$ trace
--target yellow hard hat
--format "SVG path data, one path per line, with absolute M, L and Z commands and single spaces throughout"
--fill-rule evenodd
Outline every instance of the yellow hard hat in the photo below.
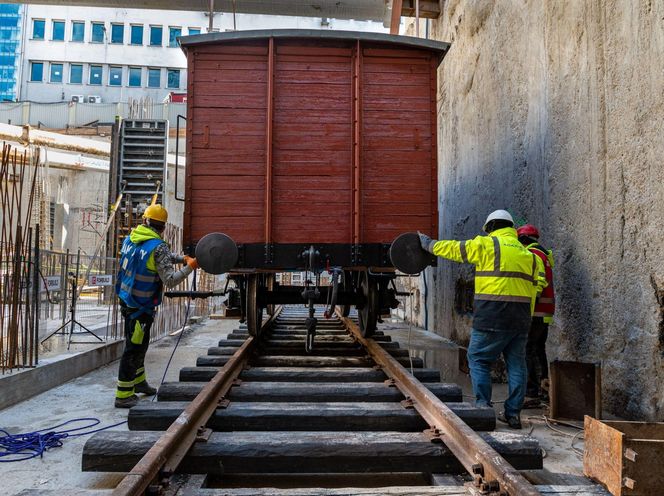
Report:
M 147 219 L 151 219 L 165 224 L 168 219 L 168 212 L 163 206 L 159 204 L 154 203 L 147 207 L 143 214 L 143 218 Z

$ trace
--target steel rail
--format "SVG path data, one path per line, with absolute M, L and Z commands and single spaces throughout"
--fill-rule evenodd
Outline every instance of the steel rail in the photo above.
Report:
M 512 496 L 534 496 L 542 494 L 532 485 L 511 465 L 440 400 L 416 379 L 375 341 L 362 337 L 359 327 L 351 320 L 336 312 L 358 343 L 363 345 L 371 357 L 395 383 L 396 387 L 411 401 L 412 405 L 430 426 L 432 436 L 441 440 L 452 452 L 470 474 L 474 476 L 483 491 L 504 492 Z
M 242 371 L 256 344 L 255 338 L 249 337 L 179 416 L 148 451 L 112 492 L 112 496 L 139 496 L 145 494 L 147 489 L 162 477 L 170 477 L 197 439 L 204 439 L 207 434 L 205 425 Z M 283 308 L 279 306 L 272 317 L 262 325 L 263 329 L 271 325 Z

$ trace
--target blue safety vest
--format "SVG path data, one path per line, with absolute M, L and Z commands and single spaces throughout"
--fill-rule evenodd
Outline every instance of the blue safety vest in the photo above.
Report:
M 162 283 L 158 275 L 147 268 L 147 263 L 153 251 L 165 241 L 158 239 L 150 239 L 137 244 L 133 243 L 128 236 L 123 243 L 121 251 L 120 268 L 116 285 L 116 292 L 118 296 L 128 307 L 137 309 L 132 318 L 144 313 L 152 314 L 157 306 L 161 303 L 162 295 Z

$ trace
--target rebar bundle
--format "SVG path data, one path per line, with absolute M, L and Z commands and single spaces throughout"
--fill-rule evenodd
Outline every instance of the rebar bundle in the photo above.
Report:
M 2 148 L 2 158 L 0 164 L 0 277 L 0 301 L 2 308 L 0 315 L 0 371 L 4 372 L 18 367 L 35 366 L 38 359 L 38 310 L 40 285 L 38 279 L 39 237 L 39 224 L 33 221 L 33 212 L 39 175 L 39 154 L 34 155 L 30 164 L 26 153 L 19 154 L 5 143 Z

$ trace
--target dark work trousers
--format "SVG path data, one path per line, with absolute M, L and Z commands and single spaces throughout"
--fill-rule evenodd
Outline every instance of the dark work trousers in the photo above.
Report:
M 533 317 L 526 347 L 526 357 L 528 372 L 528 378 L 526 395 L 529 397 L 539 397 L 541 393 L 540 385 L 542 380 L 548 377 L 548 362 L 546 352 L 546 343 L 548 335 L 548 324 L 544 322 L 542 317 Z
M 121 312 L 124 319 L 125 343 L 123 354 L 120 361 L 118 377 L 118 383 L 116 395 L 117 398 L 126 398 L 134 395 L 134 386 L 146 381 L 144 362 L 150 339 L 150 331 L 155 315 L 143 313 L 136 317 L 132 318 L 132 314 L 136 313 L 136 309 L 128 307 L 121 301 Z

